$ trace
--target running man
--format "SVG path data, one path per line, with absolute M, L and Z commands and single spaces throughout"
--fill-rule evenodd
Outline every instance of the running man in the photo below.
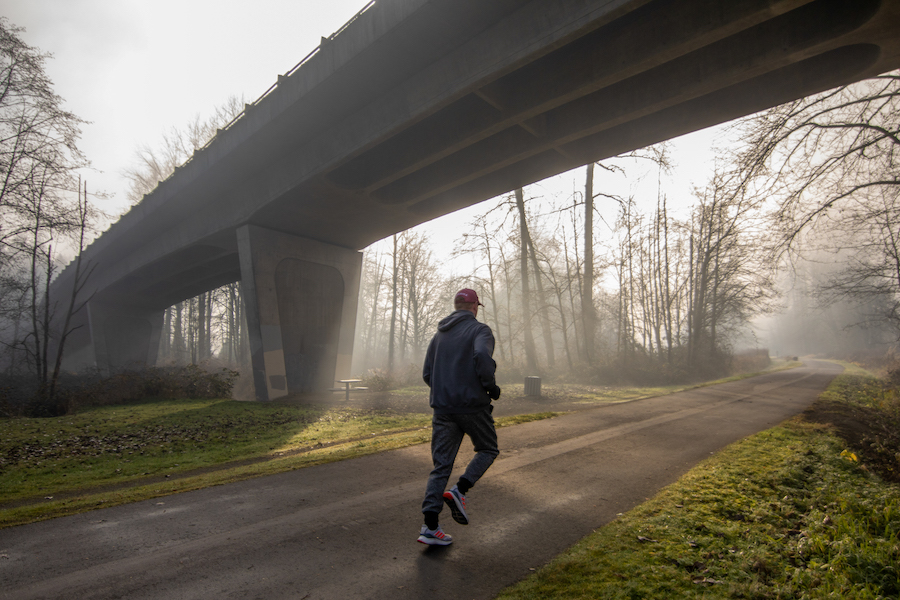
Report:
M 439 526 L 439 514 L 446 502 L 454 520 L 463 525 L 468 524 L 465 495 L 488 469 L 499 453 L 491 402 L 499 398 L 501 391 L 495 380 L 496 364 L 492 357 L 495 341 L 490 327 L 476 320 L 480 303 L 476 291 L 463 288 L 454 296 L 454 312 L 442 320 L 428 348 L 423 368 L 423 379 L 430 388 L 430 405 L 434 411 L 431 447 L 434 468 L 430 474 L 422 507 L 424 518 L 418 541 L 430 545 L 449 545 L 453 539 Z M 474 446 L 475 454 L 457 483 L 449 491 L 445 490 L 464 434 L 468 435 Z

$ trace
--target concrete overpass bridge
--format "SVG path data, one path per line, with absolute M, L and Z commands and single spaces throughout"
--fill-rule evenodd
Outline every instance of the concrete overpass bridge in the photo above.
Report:
M 247 310 L 256 390 L 260 400 L 329 387 L 336 376 L 349 375 L 361 265 L 360 249 L 396 232 L 575 167 L 761 110 L 793 99 L 900 67 L 900 0 L 386 0 L 376 0 L 290 72 L 192 158 L 83 252 L 95 269 L 84 291 L 92 299 L 77 317 L 83 325 L 67 343 L 66 366 L 96 365 L 102 369 L 155 362 L 164 310 L 175 303 L 231 282 L 241 281 Z M 56 279 L 56 294 L 72 288 L 71 266 Z

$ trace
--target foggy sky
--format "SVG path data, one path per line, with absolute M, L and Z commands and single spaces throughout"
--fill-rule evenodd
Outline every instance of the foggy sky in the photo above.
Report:
M 367 0 L 214 0 L 0 0 L 0 13 L 13 25 L 27 28 L 21 36 L 27 43 L 55 56 L 44 65 L 67 109 L 91 123 L 85 126 L 79 146 L 98 172 L 85 173 L 90 191 L 104 190 L 116 196 L 102 208 L 117 213 L 127 205 L 124 195 L 128 185 L 121 172 L 133 163 L 136 148 L 141 144 L 158 145 L 163 133 L 172 126 L 181 128 L 196 115 L 207 116 L 233 94 L 250 103 L 319 44 L 320 37 L 331 35 L 365 5 Z

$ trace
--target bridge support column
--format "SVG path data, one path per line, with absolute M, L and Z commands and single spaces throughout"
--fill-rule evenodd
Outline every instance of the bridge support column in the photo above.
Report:
M 363 255 L 359 252 L 246 224 L 237 230 L 243 296 L 246 307 L 255 390 L 258 400 L 272 400 L 289 394 L 322 391 L 332 387 L 335 379 L 349 377 Z
M 128 368 L 139 368 L 156 364 L 164 315 L 163 311 L 123 305 L 114 305 L 91 301 L 75 318 L 84 324 L 67 340 L 64 365 L 68 369 L 76 370 L 86 367 L 97 367 L 104 376 Z

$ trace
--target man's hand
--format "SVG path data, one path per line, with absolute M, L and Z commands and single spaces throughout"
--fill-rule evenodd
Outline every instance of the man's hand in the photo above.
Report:
M 491 387 L 487 389 L 487 393 L 492 400 L 496 400 L 500 397 L 501 393 L 501 388 L 495 384 Z

